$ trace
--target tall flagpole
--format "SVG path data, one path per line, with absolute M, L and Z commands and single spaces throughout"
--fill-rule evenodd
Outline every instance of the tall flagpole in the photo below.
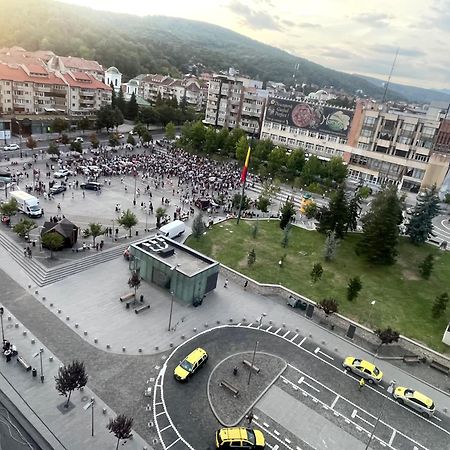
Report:
M 243 201 L 245 193 L 246 180 L 247 178 L 248 168 L 247 166 L 247 171 L 245 174 L 244 180 L 243 181 L 242 190 L 239 207 L 237 221 L 237 225 L 239 225 L 240 220 L 242 211 Z M 249 151 L 249 155 L 251 155 L 251 153 L 253 145 L 254 134 L 253 132 L 251 139 Z M 248 163 L 249 165 L 249 160 Z

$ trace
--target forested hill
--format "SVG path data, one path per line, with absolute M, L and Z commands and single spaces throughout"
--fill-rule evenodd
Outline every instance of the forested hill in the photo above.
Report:
M 48 0 L 0 0 L 0 47 L 20 46 L 28 50 L 48 49 L 59 55 L 69 55 L 98 60 L 104 67 L 117 66 L 127 79 L 142 73 L 160 73 L 178 75 L 191 63 L 201 63 L 211 70 L 224 70 L 231 66 L 238 68 L 241 72 L 264 81 L 269 80 L 291 83 L 294 66 L 299 63 L 298 82 L 314 83 L 320 86 L 331 85 L 351 93 L 361 88 L 368 95 L 380 98 L 384 89 L 360 77 L 332 70 L 217 26 L 183 19 L 155 16 L 142 17 L 98 11 Z M 402 97 L 392 92 L 390 97 L 397 99 Z

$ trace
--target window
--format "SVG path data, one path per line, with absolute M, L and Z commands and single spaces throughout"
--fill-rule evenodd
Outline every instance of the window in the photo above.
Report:
M 433 128 L 424 126 L 422 130 L 422 137 L 425 138 L 432 139 L 435 133 L 435 129 Z
M 402 131 L 411 132 L 413 132 L 415 128 L 415 125 L 413 124 L 404 123 L 402 127 Z
M 428 162 L 429 158 L 429 156 L 416 153 L 414 157 L 414 159 L 422 162 Z
M 282 124 L 284 125 L 281 125 L 281 131 L 286 131 L 286 125 Z
M 400 144 L 411 145 L 412 141 L 411 137 L 403 136 L 399 136 L 398 141 Z
M 370 149 L 369 148 L 369 144 L 359 142 L 358 144 L 358 148 L 366 150 Z
M 408 152 L 403 150 L 396 149 L 395 152 L 395 156 L 403 157 L 407 157 L 408 156 Z
M 376 118 L 374 117 L 365 117 L 363 124 L 365 126 L 373 126 L 375 124 Z
M 316 151 L 319 152 L 323 152 L 324 150 L 324 146 L 318 145 L 316 147 Z

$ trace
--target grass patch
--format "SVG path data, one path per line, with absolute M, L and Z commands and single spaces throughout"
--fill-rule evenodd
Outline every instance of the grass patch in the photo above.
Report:
M 350 235 L 339 243 L 334 262 L 326 262 L 322 256 L 325 236 L 316 232 L 292 227 L 288 246 L 284 248 L 281 244 L 284 235 L 277 221 L 260 220 L 256 238 L 252 238 L 252 229 L 255 222 L 243 221 L 238 225 L 231 220 L 215 226 L 198 240 L 192 237 L 187 240 L 187 245 L 260 282 L 281 284 L 316 301 L 331 296 L 339 301 L 339 311 L 346 316 L 373 328 L 383 328 L 390 326 L 402 334 L 421 342 L 441 352 L 450 353 L 450 349 L 441 342 L 444 331 L 450 320 L 450 306 L 440 318 L 432 319 L 431 308 L 436 296 L 446 291 L 450 293 L 450 253 L 441 251 L 430 245 L 414 246 L 405 238 L 400 238 L 398 261 L 392 266 L 373 266 L 357 256 L 354 250 L 359 235 Z M 435 264 L 430 280 L 422 280 L 417 267 L 429 252 L 435 256 Z M 359 275 L 363 286 L 357 299 L 350 303 L 346 298 L 346 289 L 349 278 Z M 324 269 L 322 279 L 315 284 L 311 282 L 310 273 L 315 262 L 321 262 Z M 248 253 L 253 247 L 256 253 L 256 262 L 249 268 L 246 263 Z M 278 261 L 286 254 L 283 267 L 279 267 Z M 376 305 L 370 305 L 371 300 L 376 300 Z

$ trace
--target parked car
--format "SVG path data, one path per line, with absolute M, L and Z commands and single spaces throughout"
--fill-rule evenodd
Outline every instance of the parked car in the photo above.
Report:
M 249 428 L 239 427 L 232 428 L 222 428 L 216 432 L 216 448 L 223 449 L 234 448 L 238 448 L 250 450 L 260 450 L 265 448 L 265 439 L 263 433 L 259 430 L 254 430 Z
M 55 194 L 62 193 L 60 192 L 65 192 L 67 189 L 68 188 L 64 185 L 58 185 L 50 188 L 50 193 Z
M 82 183 L 80 184 L 80 188 L 83 189 L 90 190 L 94 190 L 96 191 L 101 190 L 102 185 L 101 184 L 97 182 L 93 182 L 89 181 L 90 182 Z
M 21 147 L 17 144 L 11 144 L 4 146 L 4 151 L 13 151 L 21 149 L 19 148 Z
M 407 405 L 421 414 L 425 417 L 429 418 L 433 415 L 435 411 L 435 407 L 434 403 L 432 399 L 417 391 L 404 387 L 396 387 L 392 394 L 395 399 L 402 405 Z
M 365 379 L 370 383 L 373 384 L 373 383 L 377 384 L 382 380 L 383 374 L 375 365 L 365 360 L 364 360 L 349 356 L 344 360 L 343 365 L 347 372 L 351 372 Z
M 74 140 L 74 142 L 78 142 L 83 143 L 84 141 L 85 140 L 81 137 L 76 137 Z
M 53 177 L 56 178 L 64 178 L 67 176 L 73 175 L 72 174 L 72 172 L 70 170 L 66 169 L 61 169 L 55 172 L 54 171 Z
M 197 370 L 205 364 L 208 358 L 207 352 L 203 349 L 199 347 L 194 350 L 175 368 L 174 372 L 174 376 L 176 380 L 181 381 L 187 381 L 189 377 L 193 375 Z

